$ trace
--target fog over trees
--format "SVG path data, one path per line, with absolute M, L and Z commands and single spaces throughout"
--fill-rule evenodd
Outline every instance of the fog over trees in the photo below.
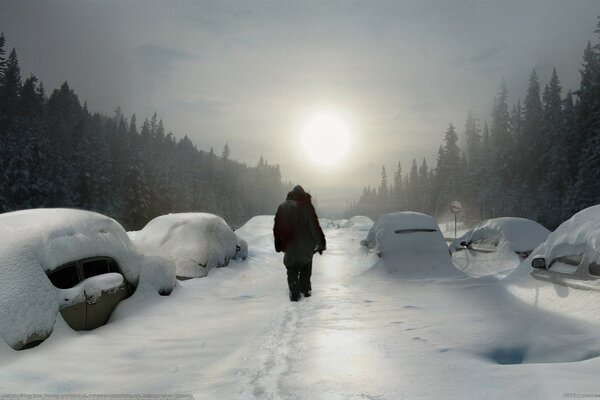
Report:
M 600 203 L 600 86 L 600 43 L 588 43 L 583 55 L 579 90 L 564 93 L 556 69 L 543 88 L 535 69 L 531 72 L 525 98 L 509 106 L 506 86 L 503 81 L 495 99 L 489 121 L 482 121 L 469 111 L 462 131 L 464 147 L 459 149 L 457 131 L 453 124 L 449 124 L 438 152 L 435 166 L 431 169 L 424 159 L 420 165 L 415 158 L 407 172 L 398 163 L 391 182 L 384 167 L 379 187 L 365 187 L 360 199 L 349 206 L 346 215 L 364 214 L 373 218 L 385 212 L 408 210 L 418 211 L 438 216 L 448 212 L 450 201 L 457 200 L 462 203 L 465 219 L 473 221 L 502 216 L 519 216 L 533 219 L 552 229 L 581 209 Z M 600 35 L 600 21 L 596 33 Z
M 119 220 L 128 230 L 140 229 L 152 218 L 165 213 L 196 211 L 215 213 L 223 217 L 235 228 L 256 214 L 272 214 L 291 185 L 283 183 L 279 166 L 270 164 L 261 157 L 256 166 L 248 166 L 231 159 L 232 148 L 226 143 L 221 154 L 197 149 L 187 136 L 177 139 L 171 132 L 167 133 L 156 113 L 148 120 L 138 121 L 134 115 L 127 119 L 118 106 L 111 116 L 90 112 L 66 82 L 48 96 L 41 82 L 34 75 L 22 80 L 17 54 L 14 49 L 6 56 L 4 35 L 0 35 L 0 212 L 39 207 L 72 207 L 98 211 Z

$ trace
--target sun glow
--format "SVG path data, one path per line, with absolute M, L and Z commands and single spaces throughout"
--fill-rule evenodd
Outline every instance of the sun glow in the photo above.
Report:
M 302 145 L 309 159 L 320 166 L 329 167 L 333 166 L 341 161 L 347 154 L 350 147 L 350 133 L 347 125 L 340 117 L 333 113 L 325 112 L 314 115 L 305 126 L 301 134 Z

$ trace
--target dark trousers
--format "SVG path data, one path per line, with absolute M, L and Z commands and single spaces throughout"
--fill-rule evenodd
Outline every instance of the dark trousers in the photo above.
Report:
M 304 265 L 297 265 L 287 266 L 287 275 L 288 285 L 291 292 L 294 292 L 294 288 L 298 288 L 299 292 L 303 293 L 307 293 L 311 288 L 311 282 L 310 282 L 312 271 L 312 262 Z

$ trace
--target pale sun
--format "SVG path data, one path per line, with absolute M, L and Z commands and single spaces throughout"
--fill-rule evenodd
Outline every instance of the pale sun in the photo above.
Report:
M 341 161 L 347 154 L 350 147 L 350 133 L 347 124 L 339 117 L 335 114 L 331 113 L 321 113 L 313 116 L 306 124 L 301 134 L 302 145 L 309 159 L 320 166 L 329 167 L 333 166 Z

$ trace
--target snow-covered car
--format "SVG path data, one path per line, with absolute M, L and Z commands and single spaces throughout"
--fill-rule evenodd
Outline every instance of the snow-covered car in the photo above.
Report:
M 453 266 L 445 239 L 441 233 L 438 225 L 434 218 L 425 214 L 414 212 L 398 212 L 381 215 L 369 231 L 366 239 L 360 244 L 373 251 L 383 260 L 388 272 L 396 271 L 411 277 L 431 277 L 460 275 L 459 271 Z
M 222 218 L 208 213 L 179 213 L 160 216 L 152 220 L 141 230 L 130 234 L 137 248 L 145 255 L 163 256 L 173 261 L 176 267 L 176 275 L 178 279 L 185 279 L 205 277 L 212 268 L 226 266 L 237 254 L 241 259 L 247 254 L 247 250 L 234 232 Z
M 600 290 L 600 205 L 590 207 L 579 212 L 559 226 L 555 231 L 550 234 L 545 242 L 535 249 L 531 256 L 531 275 L 537 279 L 575 288 Z
M 516 268 L 540 243 L 544 242 L 550 233 L 550 231 L 538 223 L 529 219 L 513 217 L 502 217 L 483 221 L 452 242 L 449 247 L 455 265 L 464 272 L 471 276 L 479 277 L 492 275 L 501 276 L 505 275 Z
M 33 209 L 0 214 L 0 230 L 2 238 L 0 245 L 0 335 L 12 348 L 21 349 L 36 346 L 51 334 L 59 311 L 67 324 L 77 330 L 89 330 L 105 324 L 118 303 L 130 295 L 138 284 L 142 267 L 141 261 L 125 231 L 119 223 L 109 217 L 92 212 L 68 209 Z

